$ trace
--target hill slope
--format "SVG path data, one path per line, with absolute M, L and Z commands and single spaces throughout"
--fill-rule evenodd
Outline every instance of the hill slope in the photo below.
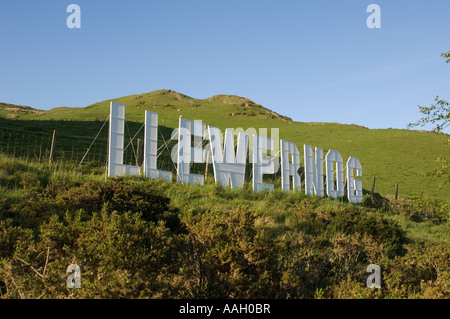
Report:
M 126 119 L 131 122 L 142 123 L 144 119 L 144 109 L 159 113 L 159 123 L 161 127 L 174 128 L 178 126 L 179 116 L 193 120 L 200 119 L 209 125 L 216 126 L 223 130 L 228 127 L 239 128 L 279 128 L 280 138 L 297 143 L 299 150 L 305 144 L 323 148 L 325 152 L 330 149 L 340 150 L 345 162 L 349 155 L 358 157 L 363 167 L 363 186 L 366 190 L 371 188 L 373 177 L 376 176 L 376 191 L 384 195 L 393 195 L 395 191 L 395 184 L 399 183 L 399 196 L 411 196 L 425 194 L 438 198 L 450 199 L 450 184 L 438 190 L 440 179 L 432 177 L 424 177 L 423 173 L 437 167 L 435 160 L 438 156 L 448 155 L 449 149 L 445 144 L 450 139 L 448 135 L 429 132 L 394 129 L 379 129 L 375 130 L 355 125 L 345 125 L 334 123 L 310 123 L 296 122 L 289 118 L 278 114 L 246 98 L 226 95 L 218 95 L 205 99 L 196 99 L 171 90 L 160 90 L 152 92 L 107 100 L 82 108 L 73 108 L 63 107 L 44 111 L 1 103 L 0 110 L 3 126 L 19 125 L 23 130 L 28 122 L 36 130 L 40 123 L 45 123 L 43 130 L 52 131 L 52 125 L 59 127 L 68 134 L 80 135 L 80 125 L 87 139 L 92 139 L 109 114 L 109 105 L 110 101 L 126 104 Z M 135 132 L 140 125 L 130 126 L 130 131 Z M 84 121 L 79 123 L 61 121 Z M 15 118 L 14 122 L 4 118 Z

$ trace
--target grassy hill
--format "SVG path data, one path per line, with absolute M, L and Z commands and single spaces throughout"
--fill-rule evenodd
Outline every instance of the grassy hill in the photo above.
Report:
M 398 183 L 400 197 L 409 197 L 423 194 L 442 199 L 450 199 L 450 184 L 438 189 L 441 181 L 435 177 L 426 177 L 422 174 L 437 167 L 436 158 L 449 153 L 449 148 L 445 144 L 449 139 L 448 135 L 422 131 L 394 129 L 370 129 L 356 125 L 344 125 L 336 123 L 312 123 L 296 122 L 289 118 L 274 112 L 246 98 L 227 95 L 218 95 L 205 99 L 197 99 L 169 90 L 160 90 L 152 92 L 117 98 L 96 103 L 83 108 L 60 107 L 46 111 L 3 103 L 0 104 L 0 123 L 2 128 L 22 131 L 45 135 L 45 143 L 48 145 L 52 130 L 57 129 L 59 138 L 57 146 L 63 148 L 66 155 L 76 153 L 79 160 L 108 116 L 110 101 L 126 104 L 126 116 L 129 126 L 129 135 L 133 136 L 139 129 L 144 119 L 144 109 L 159 113 L 159 124 L 166 139 L 169 138 L 171 129 L 177 127 L 179 116 L 193 120 L 200 119 L 207 124 L 218 127 L 223 130 L 228 127 L 245 129 L 250 128 L 279 128 L 280 138 L 295 142 L 301 151 L 303 143 L 323 148 L 325 152 L 330 149 L 340 150 L 345 162 L 349 156 L 358 157 L 363 167 L 363 188 L 371 189 L 373 177 L 376 177 L 376 191 L 386 196 L 393 195 L 395 191 L 395 184 Z M 98 138 L 103 144 L 96 149 L 96 156 L 104 163 L 106 136 L 106 128 Z M 84 145 L 74 151 L 71 136 L 79 136 L 78 141 L 84 140 Z M 36 157 L 38 141 L 35 136 L 33 151 Z M 174 168 L 170 163 L 164 165 Z M 138 136 L 143 136 L 142 129 Z M 21 143 L 15 142 L 16 148 Z
M 4 103 L 0 104 L 0 274 L 0 298 L 168 298 L 235 298 L 239 299 L 262 298 L 286 299 L 297 298 L 433 298 L 448 299 L 450 278 L 450 224 L 448 187 L 437 191 L 439 180 L 421 175 L 434 167 L 434 159 L 446 151 L 448 135 L 406 130 L 370 130 L 361 126 L 330 123 L 300 123 L 273 112 L 245 98 L 224 95 L 202 100 L 194 99 L 172 91 L 163 90 L 112 100 L 126 105 L 127 130 L 125 162 L 133 164 L 137 145 L 128 143 L 131 136 L 143 137 L 142 125 L 145 109 L 158 112 L 161 131 L 160 147 L 168 139 L 180 116 L 191 119 L 198 119 L 222 129 L 229 127 L 280 128 L 280 138 L 295 142 L 301 150 L 303 144 L 339 150 L 345 159 L 350 155 L 359 157 L 363 167 L 363 188 L 370 189 L 373 176 L 377 177 L 376 191 L 384 196 L 364 196 L 362 204 L 354 205 L 345 200 L 305 196 L 303 191 L 286 193 L 279 189 L 279 175 L 272 178 L 277 188 L 271 192 L 253 192 L 249 182 L 240 190 L 219 187 L 209 174 L 204 186 L 173 183 L 134 176 L 105 179 L 105 168 L 109 101 L 100 102 L 85 108 L 58 108 L 46 111 Z M 367 266 L 374 263 L 382 268 L 381 289 L 370 289 L 366 286 Z M 75 263 L 81 267 L 81 289 L 70 289 L 66 286 L 67 266 Z M 49 166 L 48 155 L 53 129 L 57 132 L 54 162 Z M 157 163 L 164 170 L 174 169 L 166 150 Z M 397 200 L 387 196 L 393 193 L 397 181 L 401 197 Z M 199 164 L 191 166 L 194 172 L 205 173 L 205 167 Z M 413 196 L 422 193 L 433 196 Z

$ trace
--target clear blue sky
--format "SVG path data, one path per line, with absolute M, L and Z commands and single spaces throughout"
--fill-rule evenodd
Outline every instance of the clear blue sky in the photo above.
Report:
M 123 1 L 89 0 L 15 0 L 0 2 L 0 101 L 47 109 L 60 106 L 82 107 L 102 100 L 161 89 L 172 89 L 195 98 L 206 98 L 216 94 L 232 94 L 247 97 L 268 108 L 299 121 L 354 123 L 372 128 L 402 128 L 421 117 L 417 105 L 429 106 L 437 95 L 450 101 L 450 66 L 439 54 L 450 50 L 450 0 L 340 0 L 317 0 L 311 1 L 289 0 L 168 0 L 160 1 L 138 0 Z M 67 7 L 71 2 L 81 6 L 81 29 L 70 29 L 66 27 Z M 381 7 L 381 29 L 368 29 L 366 7 L 373 2 Z

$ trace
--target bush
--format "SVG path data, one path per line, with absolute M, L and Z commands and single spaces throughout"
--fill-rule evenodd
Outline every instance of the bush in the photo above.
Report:
M 392 260 L 386 260 L 382 266 L 384 270 L 383 282 L 385 283 L 388 298 L 450 298 L 450 289 L 448 289 L 450 269 L 450 247 L 441 245 L 427 244 L 422 245 L 417 243 L 406 245 L 407 253 L 403 256 L 399 256 Z
M 175 230 L 179 228 L 179 220 L 177 212 L 169 209 L 170 199 L 156 192 L 149 184 L 126 182 L 121 179 L 111 179 L 106 182 L 91 181 L 81 184 L 70 185 L 64 180 L 53 181 L 42 191 L 34 189 L 28 192 L 28 199 L 10 206 L 9 215 L 14 217 L 18 225 L 36 230 L 42 222 L 48 221 L 53 214 L 62 216 L 67 212 L 83 211 L 85 218 L 95 212 L 99 212 L 107 203 L 107 210 L 111 212 L 116 211 L 121 214 L 129 211 L 141 213 L 144 220 L 153 221 L 164 220 L 170 229 Z
M 355 206 L 345 205 L 332 206 L 328 207 L 319 205 L 320 201 L 314 202 L 306 198 L 298 207 L 298 210 L 289 218 L 288 223 L 295 229 L 314 236 L 324 235 L 330 238 L 337 234 L 345 234 L 349 235 L 358 233 L 362 235 L 366 234 L 371 236 L 377 242 L 384 245 L 389 257 L 405 253 L 402 247 L 407 241 L 404 230 L 395 222 L 384 218 L 382 214 L 368 215 Z
M 432 199 L 427 196 L 422 196 L 409 199 L 405 199 L 391 200 L 391 205 L 393 213 L 403 215 L 412 220 L 416 222 L 421 222 L 427 220 L 437 223 L 450 222 L 450 202 L 441 200 Z
M 186 224 L 187 234 L 180 237 L 182 244 L 179 255 L 181 266 L 179 275 L 184 279 L 178 290 L 182 297 L 207 298 L 264 298 L 275 295 L 277 278 L 277 254 L 272 242 L 265 231 L 260 227 L 255 226 L 255 217 L 253 213 L 244 207 L 237 207 L 233 212 L 210 212 L 199 215 L 190 214 L 182 220 Z
M 14 250 L 10 249 L 7 258 L 2 258 L 0 264 L 0 280 L 6 288 L 6 298 L 121 298 L 158 297 L 167 285 L 163 280 L 167 269 L 171 267 L 172 258 L 169 252 L 174 250 L 163 223 L 157 224 L 143 220 L 139 213 L 108 213 L 105 209 L 98 213 L 94 213 L 91 219 L 83 221 L 80 212 L 73 214 L 66 214 L 62 220 L 55 214 L 49 221 L 41 226 L 40 238 L 36 241 L 28 240 Z M 81 267 L 82 289 L 67 289 L 66 284 L 67 275 L 65 269 L 74 262 Z M 24 232 L 2 223 L 0 230 L 12 234 Z M 18 244 L 24 239 L 28 239 L 25 232 Z M 4 243 L 0 242 L 3 249 Z

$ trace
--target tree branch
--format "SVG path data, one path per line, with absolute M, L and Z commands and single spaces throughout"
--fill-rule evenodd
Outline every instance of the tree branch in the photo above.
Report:
M 27 265 L 30 266 L 31 269 L 37 274 L 41 277 L 44 278 L 44 276 L 38 272 L 35 268 L 25 261 L 19 257 L 15 256 L 15 258 Z

